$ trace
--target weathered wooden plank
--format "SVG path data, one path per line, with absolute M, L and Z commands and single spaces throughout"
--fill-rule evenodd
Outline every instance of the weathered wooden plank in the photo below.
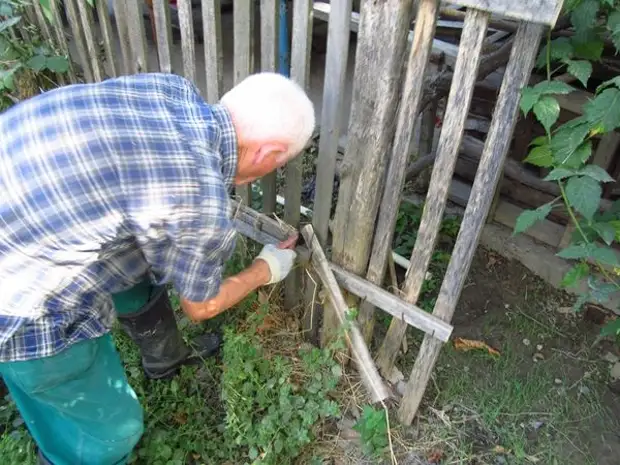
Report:
M 253 45 L 254 15 L 253 2 L 248 2 L 237 1 L 233 3 L 233 13 L 234 25 L 233 29 L 234 41 L 234 61 L 233 65 L 234 83 L 236 84 L 240 82 L 250 75 L 254 70 L 254 54 Z M 251 205 L 251 184 L 248 185 L 236 187 L 236 193 L 246 205 Z
M 91 6 L 86 1 L 78 0 L 77 2 L 82 26 L 88 54 L 91 64 L 91 69 L 94 81 L 99 82 L 103 80 L 104 73 L 99 59 L 98 46 L 98 41 L 95 35 L 93 16 Z
M 31 4 L 33 4 L 34 12 L 39 28 L 42 33 L 43 37 L 47 40 L 52 40 L 52 33 L 50 27 L 46 18 L 43 12 L 42 7 L 39 1 L 35 1 Z
M 138 0 L 129 0 L 125 2 L 125 20 L 128 33 L 128 37 L 131 54 L 131 60 L 130 73 L 144 73 L 149 71 L 148 64 L 148 59 L 147 46 L 144 27 L 144 22 L 142 12 L 142 3 Z M 117 23 L 120 17 L 116 16 Z
M 517 119 L 521 89 L 528 83 L 543 28 L 540 24 L 522 23 L 517 32 L 510 59 L 503 80 L 479 168 L 456 242 L 438 297 L 433 314 L 445 321 L 450 321 L 464 285 L 492 199 L 492 194 L 502 172 L 502 167 L 508 151 Z M 417 411 L 441 348 L 441 342 L 426 335 L 411 373 L 398 413 L 400 421 L 405 424 L 410 424 Z
M 164 73 L 172 73 L 171 45 L 172 41 L 172 31 L 170 13 L 169 0 L 153 0 L 153 10 L 155 21 L 155 25 L 158 56 L 159 70 Z
M 223 92 L 223 54 L 221 24 L 221 4 L 220 0 L 202 0 L 203 28 L 204 36 L 210 38 L 204 44 L 206 74 L 207 92 L 207 101 L 212 104 L 217 103 Z
M 76 5 L 76 0 L 66 0 L 64 1 L 67 17 L 80 60 L 82 69 L 86 82 L 93 82 L 93 74 L 86 46 L 86 41 L 83 30 L 78 9 Z
M 277 68 L 278 23 L 279 11 L 279 1 L 275 0 L 260 0 L 261 44 L 261 70 L 264 72 L 276 72 Z M 271 214 L 275 212 L 277 191 L 276 190 L 276 171 L 263 177 L 260 181 L 263 194 L 263 210 L 265 214 Z
M 72 59 L 69 54 L 68 43 L 60 12 L 59 0 L 50 0 L 50 8 L 52 15 L 52 30 L 53 30 L 56 43 L 63 55 L 67 57 L 69 66 L 67 73 L 71 83 L 77 82 Z
M 291 79 L 304 89 L 308 89 L 311 38 L 312 32 L 312 0 L 298 0 L 293 3 L 292 47 L 291 52 Z M 284 221 L 296 228 L 299 226 L 300 218 L 302 183 L 302 157 L 300 156 L 288 162 L 285 168 L 286 183 L 284 189 L 285 204 L 284 209 Z M 284 303 L 286 308 L 293 308 L 299 304 L 302 285 L 301 270 L 294 270 L 285 281 Z M 312 328 L 307 326 L 316 322 L 313 313 L 309 313 L 310 318 L 304 318 L 304 329 L 308 334 L 312 334 Z M 312 297 L 306 303 L 312 306 Z
M 388 180 L 382 197 L 374 240 L 366 279 L 375 284 L 381 284 L 384 275 L 388 256 L 392 248 L 392 242 L 406 170 L 409 159 L 409 145 L 420 108 L 421 97 L 424 89 L 419 83 L 424 81 L 424 76 L 430 55 L 435 27 L 438 0 L 421 0 L 418 6 L 416 26 L 414 30 L 414 37 L 409 57 L 407 70 L 401 97 L 401 104 L 397 120 L 396 132 L 386 177 Z M 363 302 L 360 306 L 359 322 L 366 340 L 369 341 L 372 336 L 374 327 L 374 307 L 368 302 Z
M 133 62 L 128 26 L 126 2 L 123 0 L 113 0 L 113 6 L 114 14 L 121 52 L 123 65 L 123 74 L 127 75 L 132 74 Z
M 322 108 L 317 167 L 316 187 L 315 191 L 313 225 L 320 242 L 325 245 L 327 241 L 333 192 L 333 184 L 338 144 L 341 128 L 341 116 L 344 94 L 344 81 L 346 74 L 347 60 L 342 57 L 348 57 L 350 34 L 348 23 L 351 11 L 351 0 L 343 0 L 335 4 L 329 17 L 327 46 L 323 93 L 323 103 Z
M 96 0 L 96 7 L 105 54 L 107 62 L 109 66 L 109 75 L 115 78 L 118 74 L 116 63 L 116 53 L 110 18 L 107 3 L 105 0 Z
M 348 321 L 347 314 L 349 308 L 341 292 L 335 277 L 330 268 L 326 257 L 311 225 L 306 225 L 301 231 L 310 250 L 311 262 L 325 289 L 335 309 L 340 325 L 350 325 L 345 332 L 345 338 L 358 368 L 363 382 L 374 403 L 388 399 L 388 391 L 377 370 L 367 346 L 355 321 Z
M 195 84 L 196 80 L 195 39 L 191 0 L 177 0 L 178 13 L 181 36 L 182 59 L 183 63 L 184 76 Z
M 451 4 L 484 11 L 519 20 L 554 26 L 558 18 L 563 4 L 563 0 L 521 0 L 517 1 L 513 0 L 450 0 Z
M 468 10 L 454 73 L 453 84 L 448 97 L 442 129 L 437 151 L 437 156 L 432 173 L 429 189 L 411 261 L 403 291 L 407 302 L 415 303 L 419 297 L 439 231 L 448 195 L 448 190 L 453 173 L 477 77 L 481 51 L 490 14 L 476 10 Z M 377 358 L 378 365 L 382 373 L 390 373 L 406 330 L 406 324 L 393 319 L 379 351 Z

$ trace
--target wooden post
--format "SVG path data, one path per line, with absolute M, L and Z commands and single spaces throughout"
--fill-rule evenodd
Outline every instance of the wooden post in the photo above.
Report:
M 344 90 L 344 81 L 346 74 L 349 52 L 350 30 L 349 25 L 351 13 L 351 0 L 340 0 L 332 5 L 332 9 L 329 16 L 327 46 L 323 93 L 323 102 L 320 123 L 320 134 L 318 152 L 316 183 L 314 203 L 313 225 L 319 240 L 323 245 L 327 244 L 328 233 L 333 192 L 333 186 L 341 125 Z
M 300 85 L 303 89 L 307 90 L 309 69 L 312 28 L 312 0 L 296 0 L 293 5 L 292 49 L 291 54 L 291 79 Z M 286 163 L 285 171 L 286 175 L 284 216 L 285 222 L 296 228 L 299 228 L 302 184 L 303 154 Z M 300 302 L 302 283 L 301 270 L 296 269 L 287 278 L 285 283 L 284 306 L 289 309 L 296 307 Z M 302 324 L 304 331 L 312 332 L 311 321 L 312 312 L 307 311 L 312 302 L 312 297 L 306 300 L 305 313 Z
M 66 0 L 64 2 L 69 23 L 81 63 L 84 76 L 86 82 L 93 82 L 93 72 L 91 68 L 85 42 L 86 42 L 76 3 L 76 2 L 81 0 Z
M 95 81 L 99 82 L 103 80 L 103 71 L 99 59 L 98 46 L 98 42 L 95 36 L 93 28 L 93 17 L 91 7 L 86 1 L 81 0 L 77 0 L 78 8 L 80 16 L 88 54 L 91 64 L 91 70 Z
M 403 291 L 407 302 L 415 303 L 419 297 L 439 231 L 448 195 L 448 191 L 453 174 L 478 72 L 481 51 L 486 32 L 489 13 L 468 9 L 466 16 L 455 69 L 453 82 L 447 102 L 444 120 L 429 188 L 417 238 Z M 378 366 L 382 373 L 390 373 L 404 337 L 407 326 L 397 319 L 393 319 L 377 356 Z
M 65 31 L 60 13 L 60 6 L 58 0 L 51 0 L 50 5 L 53 21 L 53 30 L 55 34 L 56 42 L 61 52 L 66 56 L 69 65 L 68 74 L 70 83 L 78 82 L 76 77 L 72 59 L 69 53 L 67 38 L 65 34 Z
M 527 84 L 538 48 L 543 27 L 538 24 L 522 23 L 519 27 L 500 91 L 478 171 L 472 189 L 461 227 L 433 314 L 446 321 L 450 321 L 465 282 L 492 199 L 492 193 L 500 177 L 518 114 L 521 89 Z M 398 413 L 400 421 L 405 424 L 410 424 L 417 411 L 442 345 L 438 340 L 425 336 L 407 385 Z M 475 12 L 479 19 L 486 18 L 486 14 Z M 465 84 L 460 80 L 456 80 L 461 85 Z
M 196 83 L 195 41 L 194 29 L 191 0 L 177 0 L 179 22 L 181 33 L 181 39 L 183 68 L 184 76 L 193 83 Z
M 128 21 L 127 14 L 128 16 L 128 8 L 124 0 L 114 0 L 113 5 L 115 18 L 122 56 L 123 56 L 123 62 L 124 74 L 128 75 L 133 73 L 133 58 L 129 34 Z
M 424 75 L 431 52 L 439 0 L 421 0 L 419 3 L 413 41 L 410 52 L 407 70 L 401 97 L 401 105 L 397 120 L 396 133 L 387 174 L 387 181 L 382 197 L 369 266 L 366 276 L 367 280 L 375 284 L 381 284 L 385 273 L 386 261 L 391 252 L 393 235 L 399 208 L 402 189 L 409 157 L 409 148 L 410 140 L 420 108 L 420 103 L 424 87 L 420 83 L 424 81 Z M 370 341 L 374 328 L 374 307 L 368 302 L 363 302 L 360 306 L 359 322 L 366 340 Z
M 172 32 L 170 14 L 169 0 L 153 0 L 153 10 L 155 21 L 155 26 L 158 56 L 159 70 L 164 73 L 172 73 L 171 50 L 172 36 Z
M 277 60 L 278 55 L 277 51 L 278 37 L 279 0 L 260 0 L 261 42 L 261 70 L 264 72 L 276 72 L 278 67 Z M 276 171 L 265 176 L 260 180 L 263 196 L 263 212 L 268 215 L 275 212 L 277 192 L 276 189 Z
M 204 42 L 207 91 L 207 99 L 209 103 L 214 104 L 218 102 L 223 92 L 223 54 L 222 43 L 221 20 L 221 4 L 220 0 L 202 0 L 203 28 L 203 35 L 210 38 Z
M 234 30 L 234 83 L 237 84 L 250 75 L 254 71 L 253 47 L 254 3 L 247 1 L 234 1 L 233 6 Z M 251 184 L 236 187 L 236 193 L 245 205 L 251 205 Z
M 116 51 L 115 53 L 114 40 L 112 34 L 112 28 L 108 10 L 107 3 L 103 0 L 96 0 L 96 6 L 103 42 L 106 57 L 106 61 L 109 65 L 109 75 L 115 78 L 118 74 L 115 59 Z
M 52 39 L 52 34 L 46 18 L 43 12 L 42 7 L 39 1 L 33 1 L 34 12 L 38 26 L 41 31 L 43 36 L 46 40 L 51 41 Z
M 131 59 L 131 68 L 130 73 L 144 73 L 149 71 L 148 64 L 148 57 L 147 48 L 142 11 L 140 0 L 126 0 L 125 5 L 125 14 L 124 21 L 126 24 L 130 49 L 132 54 Z M 117 22 L 123 20 L 116 16 Z

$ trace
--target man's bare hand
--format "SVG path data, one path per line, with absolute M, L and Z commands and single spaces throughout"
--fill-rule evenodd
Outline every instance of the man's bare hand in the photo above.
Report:
M 278 244 L 277 247 L 281 249 L 294 249 L 296 245 L 299 235 L 300 234 L 296 233 L 284 241 L 283 241 Z

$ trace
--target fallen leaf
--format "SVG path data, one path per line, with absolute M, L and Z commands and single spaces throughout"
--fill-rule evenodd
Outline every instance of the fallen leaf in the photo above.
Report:
M 403 354 L 406 354 L 408 351 L 408 343 L 406 335 L 404 335 L 402 341 L 402 350 Z
M 269 303 L 269 298 L 267 293 L 262 290 L 258 290 L 257 295 L 258 293 L 257 299 L 260 304 L 265 304 Z
M 436 464 L 440 463 L 441 459 L 442 459 L 444 454 L 443 451 L 439 450 L 435 450 L 428 456 L 427 461 L 432 464 Z
M 493 452 L 496 454 L 501 454 L 508 455 L 512 452 L 502 446 L 498 445 L 494 447 Z
M 533 361 L 536 362 L 543 360 L 544 360 L 544 358 L 543 354 L 539 353 L 535 353 L 533 356 Z
M 620 362 L 616 362 L 611 368 L 610 371 L 610 375 L 613 380 L 617 380 L 620 379 Z
M 620 357 L 610 352 L 607 352 L 602 358 L 603 360 L 608 362 L 612 364 L 614 364 L 620 361 Z
M 391 372 L 387 378 L 387 379 L 392 385 L 396 385 L 399 381 L 401 381 L 405 379 L 404 375 L 397 367 L 393 366 Z
M 525 346 L 530 346 L 531 343 L 529 339 L 525 338 L 527 339 L 523 339 L 523 341 L 522 341 Z
M 467 351 L 475 349 L 480 349 L 487 350 L 490 355 L 499 356 L 500 352 L 482 341 L 465 339 L 461 338 L 456 338 L 454 341 L 454 346 L 456 350 L 463 351 Z

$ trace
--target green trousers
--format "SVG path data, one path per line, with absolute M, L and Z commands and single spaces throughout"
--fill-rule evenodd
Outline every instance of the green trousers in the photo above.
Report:
M 121 360 L 110 335 L 77 343 L 57 355 L 28 361 L 0 363 L 0 373 L 24 421 L 43 456 L 54 465 L 109 465 L 124 464 L 143 433 L 143 411 L 135 393 L 128 383 Z M 154 290 L 149 281 L 145 281 L 132 288 L 112 297 L 118 313 L 127 314 L 135 312 L 147 303 Z

